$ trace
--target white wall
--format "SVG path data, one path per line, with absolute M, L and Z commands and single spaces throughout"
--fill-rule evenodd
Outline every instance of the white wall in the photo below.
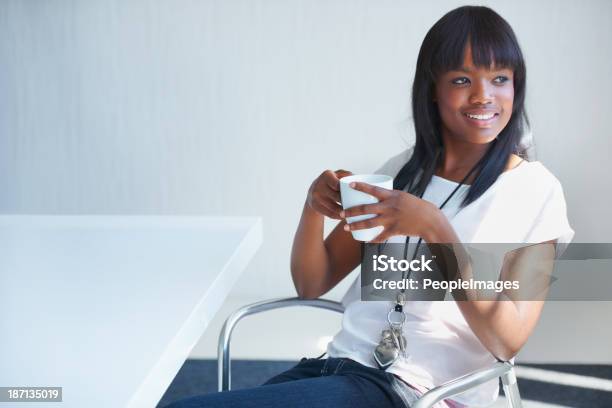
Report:
M 234 298 L 255 299 L 295 294 L 288 269 L 291 242 L 309 184 L 324 169 L 344 168 L 356 172 L 372 171 L 393 154 L 407 147 L 413 138 L 409 113 L 409 92 L 418 49 L 427 30 L 443 14 L 463 2 L 441 1 L 431 4 L 403 1 L 229 1 L 1 1 L 0 11 L 0 213 L 110 213 L 263 215 L 266 242 L 233 293 Z M 604 45 L 612 38 L 612 1 L 487 1 L 514 26 L 526 56 L 528 68 L 528 108 L 540 160 L 563 182 L 576 242 L 607 241 L 612 221 L 606 214 L 612 200 L 611 185 L 605 174 L 609 170 L 610 132 L 605 120 L 612 109 L 612 48 Z M 603 339 L 596 343 L 579 333 L 558 340 L 563 325 L 553 324 L 551 332 L 538 334 L 542 342 L 532 354 L 550 353 L 551 339 L 555 339 L 551 359 L 564 359 L 564 346 L 588 344 L 589 350 L 576 352 L 575 360 L 612 359 Z M 581 306 L 597 331 L 612 310 L 612 303 L 588 303 Z M 355 272 L 325 297 L 338 299 L 355 276 Z M 550 312 L 544 323 L 558 315 Z

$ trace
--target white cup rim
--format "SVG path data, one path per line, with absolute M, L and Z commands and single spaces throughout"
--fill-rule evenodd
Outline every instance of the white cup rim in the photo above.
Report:
M 347 184 L 354 182 L 363 182 L 369 184 L 376 184 L 388 182 L 393 180 L 393 177 L 387 175 L 379 174 L 359 174 L 357 175 L 353 175 L 344 177 L 339 179 L 340 183 Z

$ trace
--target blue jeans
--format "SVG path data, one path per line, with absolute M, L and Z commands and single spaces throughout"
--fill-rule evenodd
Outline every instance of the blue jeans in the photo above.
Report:
M 309 408 L 337 407 L 358 408 L 408 408 L 418 397 L 416 391 L 390 373 L 374 368 L 368 367 L 347 358 L 330 358 L 325 359 L 311 358 L 304 358 L 294 367 L 270 379 L 260 386 L 244 389 L 213 393 L 183 399 L 170 404 L 164 408 L 202 408 L 206 407 L 241 408 L 259 407 L 274 408 L 298 407 Z

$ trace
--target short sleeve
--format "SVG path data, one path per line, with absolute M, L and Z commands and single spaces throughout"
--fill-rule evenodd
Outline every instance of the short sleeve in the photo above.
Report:
M 555 179 L 549 192 L 538 214 L 528 235 L 527 242 L 536 243 L 553 240 L 557 239 L 556 254 L 555 258 L 560 258 L 573 238 L 575 233 L 571 227 L 567 215 L 567 208 L 563 189 L 559 181 Z

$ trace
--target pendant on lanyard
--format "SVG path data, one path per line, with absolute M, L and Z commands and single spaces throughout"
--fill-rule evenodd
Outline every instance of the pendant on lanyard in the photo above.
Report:
M 388 312 L 387 319 L 389 325 L 389 329 L 383 329 L 381 333 L 381 339 L 373 353 L 374 359 L 380 369 L 385 370 L 398 360 L 399 357 L 405 358 L 409 357 L 406 350 L 407 342 L 403 334 L 403 326 L 406 319 L 405 311 L 403 310 L 406 300 L 403 289 L 397 296 L 393 308 Z M 485 155 L 468 173 L 445 200 L 439 208 L 441 210 L 451 198 L 465 182 L 469 177 L 483 162 Z M 419 238 L 412 260 L 416 258 L 419 247 L 423 238 Z M 406 237 L 406 252 L 410 237 Z M 423 193 L 418 197 L 422 199 Z

